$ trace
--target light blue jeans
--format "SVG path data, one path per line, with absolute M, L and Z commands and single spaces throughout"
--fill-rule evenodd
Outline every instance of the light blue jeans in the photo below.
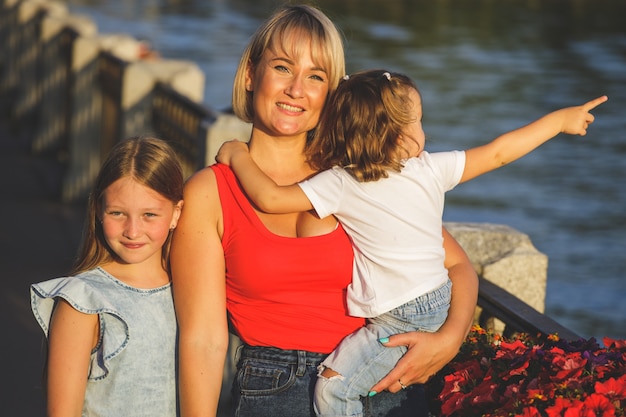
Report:
M 319 368 L 320 372 L 325 368 L 330 368 L 341 374 L 330 378 L 319 376 L 316 384 L 314 396 L 314 408 L 316 415 L 321 417 L 352 416 L 363 416 L 361 397 L 367 397 L 370 389 L 392 369 L 407 350 L 406 346 L 394 347 L 385 347 L 379 342 L 380 338 L 388 337 L 395 334 L 415 331 L 436 332 L 446 320 L 451 298 L 452 283 L 448 280 L 444 285 L 380 316 L 369 319 L 367 325 L 343 339 L 339 346 L 323 361 Z

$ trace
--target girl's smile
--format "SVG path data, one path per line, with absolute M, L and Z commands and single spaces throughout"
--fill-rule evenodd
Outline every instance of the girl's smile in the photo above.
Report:
M 141 184 L 129 177 L 125 177 L 114 182 L 106 189 L 102 200 L 103 204 L 101 218 L 105 240 L 121 264 L 138 264 L 146 262 L 154 262 L 156 266 L 161 264 L 162 248 L 169 235 L 171 229 L 175 227 L 181 210 L 180 205 L 175 205 L 157 192 Z

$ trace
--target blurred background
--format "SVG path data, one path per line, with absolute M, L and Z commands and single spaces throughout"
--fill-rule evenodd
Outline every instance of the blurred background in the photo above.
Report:
M 545 314 L 584 337 L 626 338 L 626 199 L 626 0 L 457 0 L 319 0 L 314 2 L 335 22 L 345 36 L 348 73 L 370 68 L 385 68 L 412 76 L 422 94 L 428 151 L 464 149 L 485 143 L 502 133 L 521 126 L 557 108 L 578 105 L 606 93 L 610 100 L 595 110 L 596 120 L 585 137 L 561 135 L 517 162 L 458 187 L 448 193 L 444 221 L 506 224 L 528 235 L 535 246 L 549 258 Z M 65 0 L 72 14 L 86 15 L 97 24 L 99 33 L 124 33 L 145 41 L 164 58 L 194 61 L 206 75 L 204 105 L 219 112 L 230 106 L 231 84 L 242 51 L 258 24 L 283 2 L 266 0 L 111 0 L 91 1 Z M 78 215 L 73 209 L 56 207 L 59 223 L 45 229 L 68 237 L 66 244 L 76 246 L 81 231 L 71 219 Z M 34 395 L 20 392 L 17 396 L 0 400 L 0 414 L 16 416 L 43 415 L 39 391 L 32 402 L 13 411 L 12 404 Z M 30 339 L 42 336 L 29 311 L 21 311 L 17 320 L 31 331 Z M 68 268 L 67 259 L 60 259 L 56 270 L 42 270 L 40 280 L 48 279 Z M 29 341 L 24 356 L 35 357 L 40 349 Z M 30 364 L 37 379 L 41 363 Z M 3 185 L 11 181 L 11 173 L 3 172 Z M 19 253 L 17 258 L 29 263 L 28 253 Z M 33 384 L 32 369 L 23 377 Z M 34 218 L 29 226 L 35 230 L 40 219 Z M 48 248 L 52 257 L 60 248 Z

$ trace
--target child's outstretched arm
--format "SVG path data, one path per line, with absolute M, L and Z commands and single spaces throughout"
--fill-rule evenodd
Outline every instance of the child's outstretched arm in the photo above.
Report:
M 589 125 L 594 121 L 594 116 L 589 112 L 593 109 L 608 100 L 608 96 L 602 96 L 579 106 L 564 108 L 550 113 L 535 121 L 523 127 L 501 135 L 489 143 L 466 151 L 466 163 L 463 175 L 460 182 L 465 182 L 485 173 L 510 163 L 529 153 L 544 143 L 561 133 L 584 136 Z
M 232 140 L 224 143 L 219 150 L 215 160 L 231 167 L 249 198 L 253 201 L 260 210 L 267 213 L 287 213 L 308 211 L 314 209 L 306 195 L 297 184 L 284 186 L 279 186 L 259 168 L 250 155 L 247 144 L 236 140 Z

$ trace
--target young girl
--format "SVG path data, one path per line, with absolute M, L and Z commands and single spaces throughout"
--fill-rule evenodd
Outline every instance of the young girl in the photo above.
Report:
M 250 156 L 244 143 L 235 141 L 224 144 L 217 157 L 219 162 L 230 164 L 249 197 L 263 212 L 278 213 L 314 210 L 320 218 L 333 214 L 337 217 L 352 239 L 355 257 L 352 284 L 348 287 L 347 303 L 350 314 L 368 318 L 367 326 L 348 336 L 322 364 L 315 394 L 315 410 L 318 415 L 362 415 L 362 405 L 358 397 L 377 394 L 369 389 L 394 366 L 406 348 L 386 348 L 382 345 L 390 335 L 413 330 L 436 331 L 445 320 L 450 299 L 451 285 L 443 263 L 442 220 L 445 192 L 457 185 L 516 160 L 560 133 L 585 135 L 587 127 L 595 118 L 588 112 L 608 99 L 604 95 L 581 106 L 558 110 L 526 126 L 503 135 L 486 145 L 465 151 L 430 153 L 424 151 L 425 136 L 421 126 L 422 112 L 421 97 L 414 83 L 406 76 L 373 69 L 346 77 L 330 99 L 315 136 L 306 153 L 312 165 L 325 171 L 297 185 L 279 187 L 260 170 Z
M 132 138 L 117 144 L 103 164 L 90 196 L 82 245 L 71 275 L 31 285 L 31 304 L 34 315 L 48 338 L 47 377 L 47 416 L 155 416 L 172 417 L 177 415 L 175 362 L 176 322 L 170 283 L 168 259 L 171 233 L 176 226 L 182 209 L 183 181 L 182 171 L 175 153 L 164 141 L 153 138 Z

